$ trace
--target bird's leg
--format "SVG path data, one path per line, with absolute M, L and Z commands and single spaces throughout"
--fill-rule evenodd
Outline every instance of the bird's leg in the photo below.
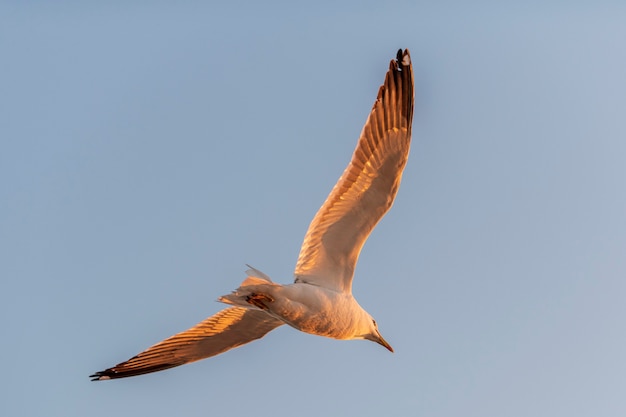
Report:
M 253 293 L 247 296 L 246 295 L 246 300 L 248 303 L 253 305 L 263 310 L 267 310 L 269 309 L 265 303 L 264 305 L 265 302 L 270 303 L 274 302 L 274 299 L 268 295 L 264 294 L 261 294 Z

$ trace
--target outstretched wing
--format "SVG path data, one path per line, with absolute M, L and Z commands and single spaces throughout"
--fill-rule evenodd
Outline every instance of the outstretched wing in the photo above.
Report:
M 213 356 L 260 338 L 284 322 L 270 316 L 263 311 L 236 307 L 231 307 L 223 310 L 185 331 L 177 334 L 149 348 L 130 359 L 104 371 L 97 372 L 90 376 L 94 380 L 102 380 L 129 377 L 159 371 Z
M 379 89 L 378 96 L 364 127 L 350 163 L 311 223 L 304 239 L 295 270 L 296 282 L 305 282 L 347 292 L 351 291 L 352 278 L 361 248 L 374 227 L 392 205 L 400 183 L 402 172 L 408 157 L 410 144 L 414 97 L 413 74 L 409 51 L 399 50 L 396 60 L 392 60 L 383 85 Z

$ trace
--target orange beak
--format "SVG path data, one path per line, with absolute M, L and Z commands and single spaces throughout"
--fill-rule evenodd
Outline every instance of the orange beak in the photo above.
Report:
M 393 349 L 385 339 L 379 334 L 378 332 L 377 337 L 374 341 L 381 345 L 393 353 L 394 351 Z

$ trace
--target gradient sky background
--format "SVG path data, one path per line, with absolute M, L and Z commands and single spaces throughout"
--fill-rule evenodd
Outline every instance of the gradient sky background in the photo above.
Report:
M 4 2 L 0 9 L 0 141 L 0 257 L 3 378 L 0 384 L 1 416 L 87 416 L 136 415 L 165 416 L 249 415 L 296 416 L 623 416 L 626 411 L 626 45 L 625 4 L 595 2 L 517 2 L 508 5 L 468 2 L 310 2 L 303 4 L 234 1 L 227 4 L 127 2 Z M 411 154 L 395 206 L 366 243 L 356 273 L 354 295 L 377 320 L 395 355 L 372 342 L 329 340 L 282 327 L 260 341 L 204 361 L 160 373 L 116 381 L 91 383 L 87 375 L 123 361 L 161 339 L 188 328 L 223 307 L 214 300 L 239 285 L 247 262 L 283 283 L 289 282 L 307 226 L 349 160 L 390 60 L 404 47 L 411 49 L 416 79 L 416 107 Z

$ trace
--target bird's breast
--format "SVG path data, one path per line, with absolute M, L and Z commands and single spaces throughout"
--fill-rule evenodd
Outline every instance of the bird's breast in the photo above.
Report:
M 357 322 L 361 314 L 361 308 L 351 295 L 304 283 L 297 283 L 277 288 L 274 297 L 274 301 L 270 307 L 270 312 L 293 327 L 303 332 L 338 339 L 349 339 L 353 337 Z

